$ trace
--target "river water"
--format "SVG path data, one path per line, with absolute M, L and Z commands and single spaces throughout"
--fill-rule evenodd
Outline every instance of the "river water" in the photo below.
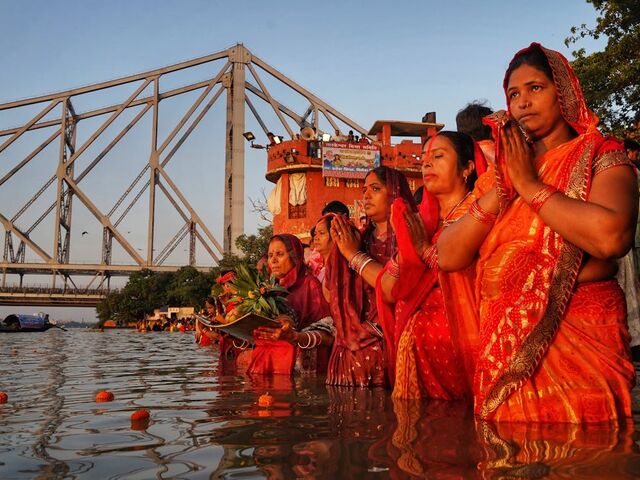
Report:
M 0 479 L 63 479 L 276 478 L 529 478 L 640 478 L 640 392 L 635 391 L 634 419 L 626 424 L 585 427 L 566 425 L 495 425 L 475 422 L 464 405 L 458 403 L 395 401 L 383 389 L 329 389 L 317 378 L 250 378 L 220 373 L 215 348 L 195 346 L 192 334 L 168 333 L 141 334 L 133 331 L 51 330 L 44 333 L 3 334 L 0 338 L 0 389 L 9 395 L 9 402 L 0 406 Z M 145 407 L 151 414 L 148 424 L 130 421 L 131 413 Z M 95 403 L 95 394 L 104 388 L 114 392 L 114 402 Z M 276 401 L 271 409 L 257 406 L 258 397 L 268 391 Z

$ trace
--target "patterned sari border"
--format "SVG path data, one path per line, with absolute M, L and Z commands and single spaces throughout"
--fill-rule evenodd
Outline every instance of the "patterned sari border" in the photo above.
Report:
M 481 417 L 488 418 L 508 397 L 512 392 L 520 388 L 532 375 L 553 339 L 566 310 L 576 280 L 583 256 L 583 252 L 576 246 L 561 239 L 560 252 L 554 268 L 549 295 L 549 300 L 547 308 L 542 318 L 534 328 L 501 376 L 494 384 L 482 404 L 480 411 Z M 591 159 L 598 143 L 592 139 L 586 146 L 572 170 L 565 194 L 570 198 L 586 200 L 591 178 Z

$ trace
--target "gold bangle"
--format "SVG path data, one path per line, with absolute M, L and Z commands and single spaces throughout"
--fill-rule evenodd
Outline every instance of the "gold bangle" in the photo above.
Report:
M 550 197 L 559 192 L 556 188 L 550 185 L 546 184 L 536 192 L 532 198 L 529 204 L 533 211 L 537 214 L 540 210 L 544 204 Z
M 485 210 L 479 205 L 479 201 L 475 200 L 471 205 L 469 210 L 469 214 L 476 220 L 481 223 L 488 225 L 492 225 L 497 218 L 497 214 L 489 212 Z

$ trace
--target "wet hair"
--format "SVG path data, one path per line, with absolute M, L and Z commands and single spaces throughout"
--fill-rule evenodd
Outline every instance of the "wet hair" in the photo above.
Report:
M 320 214 L 324 215 L 328 213 L 342 214 L 349 217 L 349 210 L 347 206 L 342 202 L 337 200 L 333 200 L 325 205 Z
M 505 74 L 505 87 L 508 85 L 511 74 L 518 68 L 523 65 L 528 65 L 537 69 L 543 73 L 552 81 L 554 80 L 553 73 L 547 57 L 539 47 L 534 47 L 523 52 L 515 56 L 510 63 Z
M 475 148 L 473 138 L 464 133 L 451 131 L 440 131 L 436 136 L 442 136 L 448 139 L 452 144 L 457 156 L 457 165 L 459 172 L 467 168 L 469 161 L 473 161 L 475 167 Z M 467 179 L 467 186 L 471 191 L 474 187 L 477 178 L 477 172 L 475 168 L 474 169 Z
M 488 140 L 492 138 L 491 128 L 487 125 L 482 124 L 482 118 L 494 112 L 483 102 L 474 101 L 468 104 L 456 114 L 456 121 L 457 131 L 468 135 L 477 141 L 484 140 Z

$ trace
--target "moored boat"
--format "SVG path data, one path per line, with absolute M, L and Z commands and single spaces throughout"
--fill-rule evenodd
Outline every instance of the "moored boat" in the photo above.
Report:
M 45 331 L 51 328 L 61 328 L 56 323 L 49 320 L 49 314 L 39 313 L 34 315 L 20 314 L 12 314 L 7 316 L 4 320 L 0 321 L 0 332 L 38 332 Z

